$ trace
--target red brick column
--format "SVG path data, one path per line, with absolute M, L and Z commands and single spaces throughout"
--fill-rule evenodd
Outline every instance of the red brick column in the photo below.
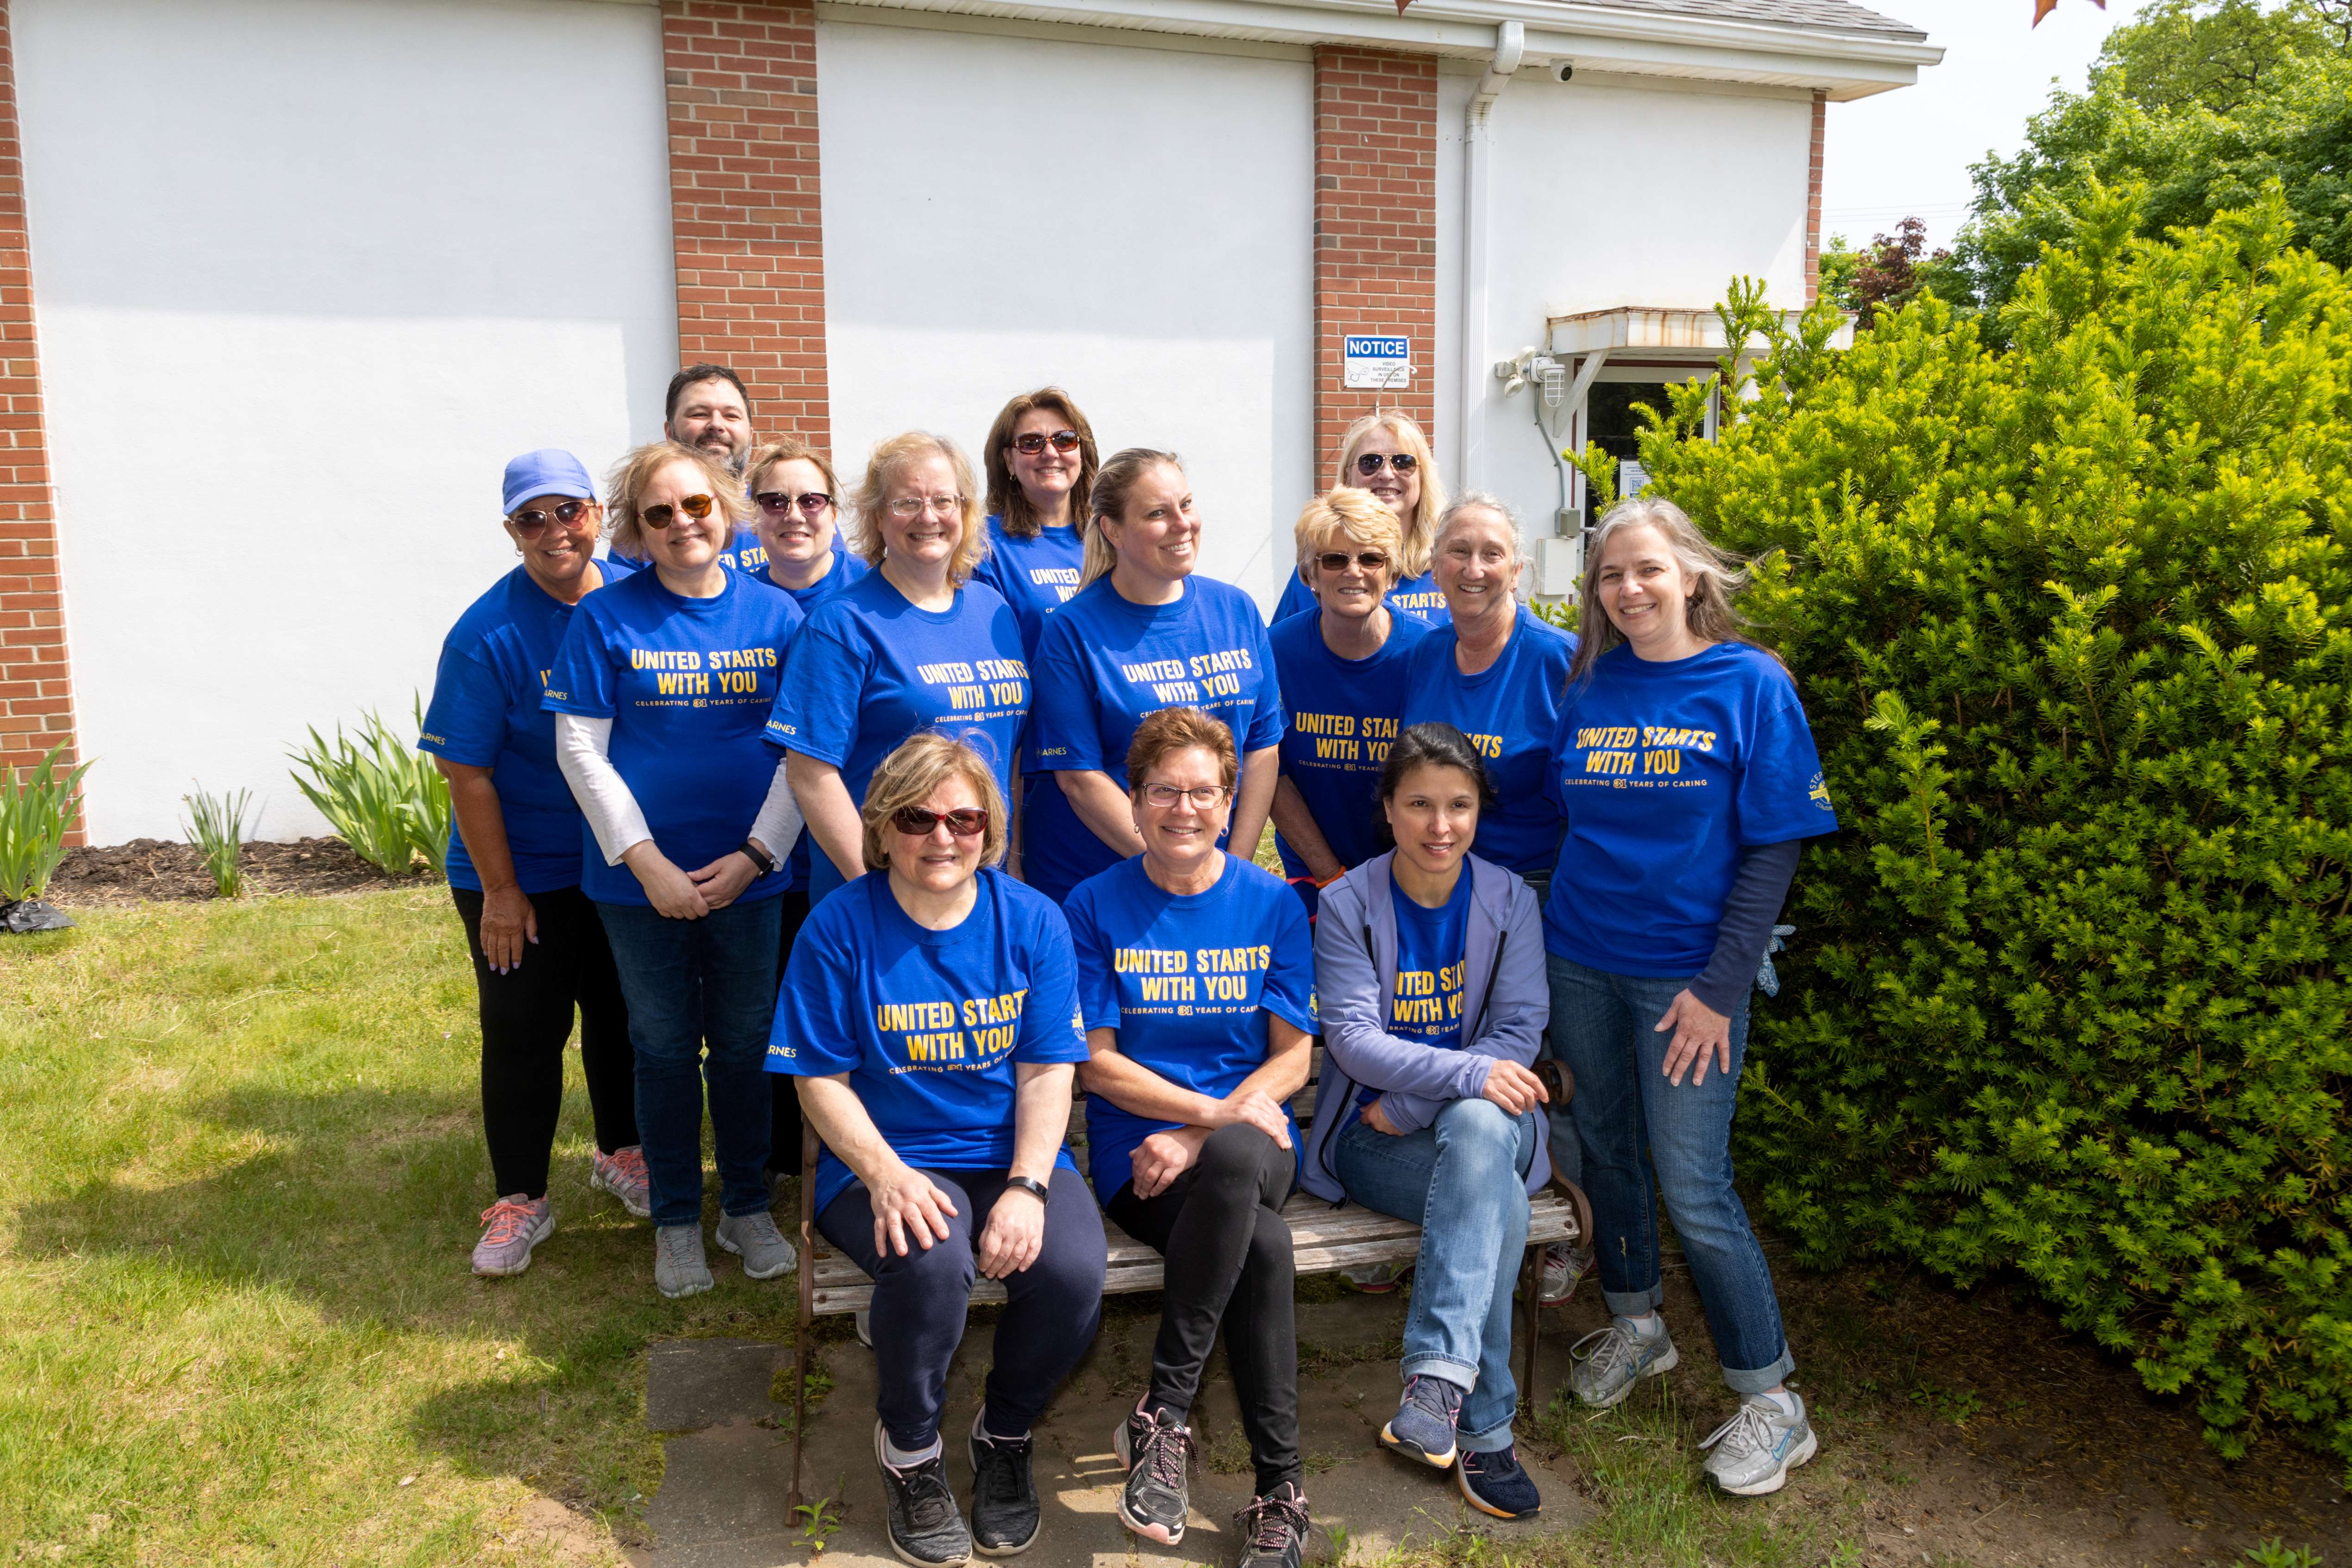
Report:
M 1811 141 L 1809 170 L 1809 190 L 1806 222 L 1805 301 L 1809 307 L 1818 300 L 1820 281 L 1819 266 L 1822 248 L 1822 225 L 1826 96 L 1822 90 L 1814 90 L 1811 99 Z
M 753 400 L 754 427 L 761 434 L 792 433 L 823 449 L 830 445 L 813 3 L 737 4 L 720 0 L 665 0 L 662 9 L 681 364 L 707 361 L 727 363 L 743 378 Z
M 1433 380 L 1436 320 L 1436 73 L 1434 58 L 1340 47 L 1316 50 L 1316 484 L 1328 485 L 1347 425 L 1377 407 L 1400 407 L 1433 435 Z M 1402 391 L 1349 391 L 1342 386 L 1342 338 L 1350 334 L 1403 335 L 1412 339 L 1412 382 Z
M 60 743 L 76 758 L 76 735 L 65 626 L 54 498 L 47 464 L 11 40 L 6 6 L 0 3 L 0 766 L 32 764 Z

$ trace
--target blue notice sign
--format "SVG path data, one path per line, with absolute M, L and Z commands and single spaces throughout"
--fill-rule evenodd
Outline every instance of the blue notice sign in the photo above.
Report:
M 1351 389 L 1388 390 L 1410 386 L 1412 369 L 1410 339 L 1404 336 L 1343 335 L 1343 386 Z

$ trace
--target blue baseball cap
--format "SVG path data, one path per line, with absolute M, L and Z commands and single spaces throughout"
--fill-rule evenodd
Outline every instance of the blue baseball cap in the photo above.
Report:
M 505 468 L 503 485 L 503 511 L 511 515 L 521 504 L 535 497 L 552 495 L 588 500 L 595 499 L 595 488 L 583 465 L 572 454 L 564 449 L 548 448 L 526 453 L 510 460 Z

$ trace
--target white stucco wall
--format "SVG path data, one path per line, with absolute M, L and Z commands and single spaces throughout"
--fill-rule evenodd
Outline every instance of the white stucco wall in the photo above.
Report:
M 915 425 L 953 435 L 973 455 L 1006 396 L 1049 382 L 1064 385 L 1088 414 L 1103 453 L 1139 444 L 1181 452 L 1203 513 L 1202 569 L 1272 603 L 1292 521 L 1312 482 L 1312 79 L 1307 58 L 1097 44 L 1066 38 L 821 20 L 818 50 L 834 446 L 846 483 L 876 441 Z
M 530 447 L 567 446 L 599 472 L 633 442 L 656 434 L 676 343 L 658 13 L 649 7 L 524 0 L 15 0 L 11 6 L 47 405 L 60 517 L 62 564 L 92 841 L 179 836 L 180 796 L 191 787 L 248 788 L 265 803 L 259 835 L 288 839 L 321 825 L 288 779 L 283 753 L 306 733 L 376 707 L 406 729 L 412 692 L 429 689 L 440 639 L 459 611 L 514 559 L 497 521 L 503 462 Z

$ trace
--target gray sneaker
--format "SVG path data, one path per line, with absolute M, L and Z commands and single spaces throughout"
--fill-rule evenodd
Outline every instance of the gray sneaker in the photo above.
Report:
M 682 1225 L 657 1227 L 655 1282 L 661 1296 L 676 1299 L 712 1290 L 715 1283 L 706 1263 L 702 1234 L 698 1222 Z
M 861 1345 L 870 1350 L 874 1347 L 870 1325 L 870 1308 L 860 1308 L 856 1310 L 854 1316 L 855 1332 Z
M 527 1270 L 534 1246 L 552 1233 L 555 1227 L 551 1202 L 545 1196 L 533 1201 L 519 1194 L 500 1198 L 480 1217 L 483 1231 L 472 1256 L 472 1272 L 481 1277 L 516 1276 Z
M 742 1257 L 744 1276 L 752 1280 L 767 1280 L 793 1270 L 799 1260 L 795 1247 L 779 1230 L 770 1211 L 762 1210 L 741 1216 L 722 1216 L 716 1228 L 716 1238 L 720 1249 Z
M 1638 1380 L 1667 1372 L 1678 1364 L 1678 1354 L 1661 1322 L 1661 1332 L 1654 1338 L 1643 1337 L 1624 1317 L 1612 1317 L 1610 1326 L 1585 1336 L 1571 1347 L 1572 1366 L 1570 1381 L 1574 1393 L 1583 1404 L 1601 1409 L 1615 1406 L 1628 1396 Z
M 1554 1305 L 1569 1300 L 1582 1278 L 1592 1269 L 1594 1259 L 1591 1248 L 1563 1241 L 1550 1243 L 1545 1249 L 1539 1272 L 1538 1302 L 1544 1305 Z
M 885 1484 L 887 1533 L 893 1552 L 914 1568 L 948 1568 L 969 1562 L 973 1547 L 970 1531 L 949 1487 L 941 1453 L 902 1469 L 890 1466 L 886 1456 L 887 1431 L 877 1419 L 874 1438 L 875 1455 Z
M 1803 1402 L 1792 1394 L 1798 1407 L 1793 1416 L 1784 1413 L 1774 1399 L 1764 1396 L 1747 1396 L 1734 1416 L 1700 1445 L 1702 1450 L 1713 1448 L 1702 1468 L 1724 1492 L 1748 1497 L 1774 1492 L 1784 1486 L 1788 1471 L 1807 1462 L 1818 1452 L 1818 1442 L 1807 1418 Z

